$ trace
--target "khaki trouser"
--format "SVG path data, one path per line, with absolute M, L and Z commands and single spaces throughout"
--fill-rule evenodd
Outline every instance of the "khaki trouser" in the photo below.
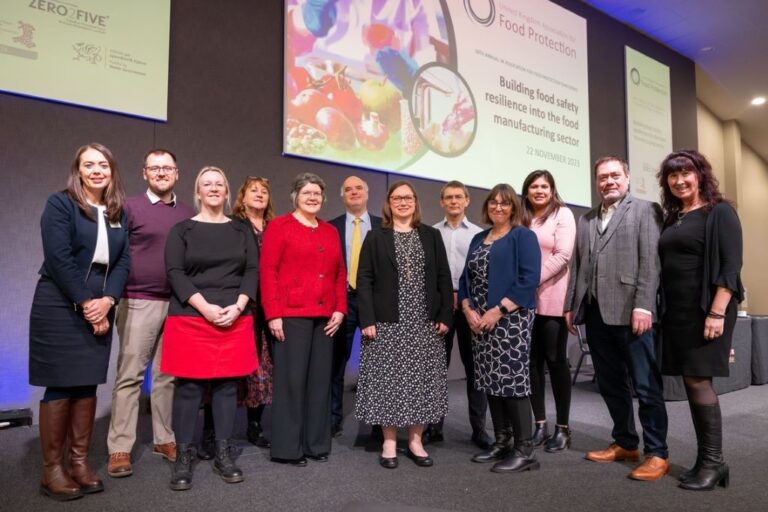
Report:
M 160 368 L 162 345 L 162 331 L 168 308 L 168 301 L 137 299 L 121 299 L 117 312 L 116 321 L 120 344 L 120 350 L 117 365 L 117 375 L 112 398 L 111 418 L 107 442 L 109 453 L 125 452 L 130 453 L 136 440 L 140 390 L 148 364 L 152 363 L 151 411 L 154 444 L 163 444 L 175 441 L 172 425 L 172 410 L 174 391 L 174 377 L 161 373 Z

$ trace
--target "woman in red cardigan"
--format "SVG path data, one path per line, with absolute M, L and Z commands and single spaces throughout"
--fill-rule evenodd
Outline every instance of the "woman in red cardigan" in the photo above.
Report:
M 273 353 L 273 431 L 271 453 L 273 461 L 305 466 L 308 458 L 321 462 L 327 461 L 331 446 L 331 422 L 330 411 L 333 338 L 347 312 L 346 297 L 346 273 L 338 232 L 333 226 L 319 219 L 317 215 L 326 199 L 324 181 L 316 175 L 305 172 L 293 182 L 291 196 L 295 209 L 292 213 L 273 219 L 265 230 L 260 263 L 262 303 L 270 331 L 277 340 Z

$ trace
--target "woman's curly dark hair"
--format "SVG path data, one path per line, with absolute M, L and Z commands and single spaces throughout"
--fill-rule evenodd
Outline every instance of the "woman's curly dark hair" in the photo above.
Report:
M 682 207 L 682 201 L 673 195 L 668 182 L 668 176 L 673 173 L 685 170 L 693 172 L 697 175 L 699 188 L 699 197 L 707 211 L 711 210 L 716 204 L 724 201 L 723 195 L 719 190 L 719 182 L 713 173 L 711 164 L 704 156 L 696 150 L 687 149 L 676 151 L 668 155 L 662 162 L 656 175 L 662 194 L 662 204 L 665 214 L 665 226 L 676 218 Z

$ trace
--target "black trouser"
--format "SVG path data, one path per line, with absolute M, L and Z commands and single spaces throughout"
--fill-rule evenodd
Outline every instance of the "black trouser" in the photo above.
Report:
M 536 422 L 546 421 L 545 398 L 545 362 L 548 367 L 555 401 L 557 425 L 568 426 L 571 397 L 570 369 L 567 353 L 568 330 L 564 318 L 537 314 L 534 321 L 531 344 L 530 365 L 532 394 L 531 401 Z
M 586 309 L 586 332 L 599 389 L 614 423 L 612 435 L 617 445 L 625 449 L 636 449 L 640 442 L 635 426 L 630 378 L 639 402 L 638 415 L 643 429 L 644 451 L 645 455 L 655 455 L 665 459 L 668 457 L 667 438 L 668 419 L 663 397 L 663 386 L 656 355 L 654 328 L 636 337 L 629 325 L 615 326 L 605 324 L 600 313 L 598 303 L 594 300 Z
M 347 363 L 351 355 L 356 331 L 359 325 L 357 294 L 354 290 L 348 290 L 347 297 L 348 314 L 334 337 L 333 346 L 333 351 L 331 416 L 332 424 L 339 425 L 343 422 L 343 405 L 344 379 Z
M 465 314 L 458 308 L 454 313 L 454 325 L 445 337 L 446 359 L 446 364 L 450 365 L 454 336 L 456 335 L 459 351 L 466 379 L 466 389 L 468 405 L 469 421 L 474 435 L 484 431 L 486 418 L 487 400 L 485 393 L 475 389 L 474 368 L 471 333 Z
M 202 397 L 206 387 L 210 385 L 211 393 L 211 404 L 214 422 L 215 436 L 217 440 L 227 440 L 232 437 L 237 403 L 237 378 L 215 379 L 193 379 L 177 378 L 176 383 L 173 406 L 173 428 L 177 444 L 191 444 L 193 438 Z
M 487 395 L 487 399 L 492 412 L 492 420 L 494 424 L 494 431 L 498 433 L 510 428 L 514 436 L 515 444 L 532 439 L 532 426 L 533 420 L 529 397 L 503 397 Z
M 305 455 L 320 455 L 329 453 L 331 448 L 331 422 L 330 418 L 331 384 L 331 372 L 334 341 L 323 332 L 328 318 L 283 318 L 284 342 L 278 342 L 274 345 L 272 428 L 271 457 L 283 459 L 297 459 Z

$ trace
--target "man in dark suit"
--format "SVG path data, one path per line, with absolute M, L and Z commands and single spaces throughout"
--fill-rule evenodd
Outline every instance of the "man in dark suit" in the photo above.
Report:
M 344 377 L 347 363 L 351 354 L 355 333 L 359 327 L 358 308 L 356 289 L 356 275 L 360 249 L 367 233 L 372 229 L 381 228 L 381 218 L 367 213 L 368 184 L 358 177 L 349 175 L 344 181 L 341 188 L 341 197 L 345 207 L 346 213 L 329 221 L 339 232 L 348 275 L 347 300 L 349 313 L 335 337 L 332 377 L 332 433 L 334 437 L 341 435 L 343 428 L 343 405 Z
M 586 331 L 600 392 L 607 405 L 614 424 L 612 434 L 614 441 L 606 450 L 587 452 L 586 459 L 598 462 L 608 462 L 639 459 L 639 438 L 635 427 L 630 378 L 639 402 L 639 416 L 643 431 L 645 461 L 629 474 L 630 478 L 641 480 L 659 480 L 669 471 L 667 443 L 667 415 L 662 395 L 662 382 L 657 360 L 653 329 L 660 272 L 660 264 L 657 249 L 661 223 L 661 210 L 657 204 L 636 198 L 629 194 L 629 171 L 627 163 L 618 157 L 608 156 L 598 160 L 594 166 L 596 188 L 602 203 L 581 217 L 578 224 L 576 246 L 572 260 L 568 293 L 565 300 L 566 320 L 570 331 L 575 333 L 574 324 L 586 324 Z

